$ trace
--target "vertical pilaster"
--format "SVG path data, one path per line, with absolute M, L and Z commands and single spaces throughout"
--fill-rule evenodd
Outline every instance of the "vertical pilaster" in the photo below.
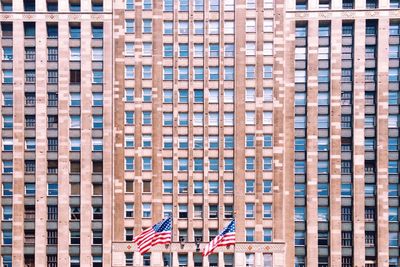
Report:
M 36 185 L 35 226 L 35 265 L 40 266 L 46 265 L 46 255 L 47 233 L 46 228 L 47 210 L 46 206 L 47 200 L 47 152 L 47 133 L 44 129 L 48 128 L 47 127 L 45 118 L 47 113 L 47 80 L 46 82 L 47 74 L 46 64 L 47 58 L 46 52 L 47 50 L 46 43 L 47 39 L 46 32 L 46 21 L 38 21 L 36 24 L 36 30 L 38 35 L 36 39 L 36 123 L 36 153 L 35 157 L 36 169 Z
M 307 184 L 306 188 L 307 192 L 306 202 L 307 214 L 307 236 L 307 266 L 318 266 L 318 181 L 318 151 L 317 147 L 318 143 L 318 99 L 317 101 L 318 93 L 318 38 L 319 20 L 308 21 L 308 42 L 307 87 L 307 129 L 306 138 L 307 142 L 306 165 L 306 178 Z
M 355 267 L 359 267 L 364 266 L 365 258 L 365 219 L 364 215 L 365 211 L 364 180 L 364 176 L 365 172 L 364 167 L 365 162 L 364 147 L 364 140 L 365 132 L 364 128 L 365 110 L 365 94 L 364 90 L 365 86 L 365 81 L 364 77 L 365 73 L 365 30 L 366 24 L 364 19 L 355 19 L 354 44 L 355 57 L 354 68 L 354 99 L 353 112 L 354 116 L 353 131 L 353 181 L 353 232 L 353 251 L 354 259 L 353 263 Z
M 70 212 L 69 197 L 71 193 L 70 186 L 70 179 L 69 142 L 69 129 L 70 125 L 69 108 L 69 102 L 70 98 L 69 89 L 70 76 L 69 69 L 69 57 L 64 54 L 64 56 L 59 56 L 59 84 L 58 93 L 59 99 L 58 122 L 59 120 L 58 129 L 58 184 L 59 188 L 58 199 L 58 240 L 70 240 L 69 226 Z M 60 266 L 68 266 L 70 261 L 69 256 L 69 242 L 59 242 L 57 259 Z M 69 36 L 69 26 L 68 21 L 62 21 L 59 25 L 59 36 Z M 59 42 L 59 51 L 69 51 L 69 42 Z
M 13 63 L 13 97 L 14 101 L 13 106 L 13 142 L 14 146 L 13 151 L 13 197 L 12 201 L 13 205 L 12 242 L 12 252 L 13 266 L 20 267 L 24 266 L 24 193 L 24 110 L 24 56 L 24 30 L 23 23 L 20 19 L 13 22 L 13 51 L 16 56 Z M 15 3 L 15 8 L 18 8 Z
M 341 199 L 341 63 L 342 37 L 342 25 L 341 20 L 332 20 L 331 25 L 331 80 L 330 103 L 331 110 L 330 117 L 330 180 L 329 193 L 330 197 L 329 201 L 330 211 L 330 262 L 331 266 L 341 266 Z
M 246 35 L 245 31 L 246 17 L 245 0 L 237 0 L 235 3 L 235 79 L 235 141 L 234 164 L 235 168 L 234 179 L 234 202 L 236 214 L 236 241 L 245 241 L 245 196 L 245 164 L 245 131 L 243 130 L 245 127 L 245 66 L 246 62 L 245 49 Z
M 80 223 L 80 264 L 83 266 L 87 266 L 91 265 L 91 244 L 92 232 L 91 228 L 92 210 L 92 203 L 91 194 L 85 193 L 92 191 L 91 177 L 93 172 L 93 166 L 91 148 L 92 138 L 92 130 L 93 118 L 91 110 L 92 88 L 92 75 L 91 52 L 91 46 L 83 45 L 81 47 L 81 111 L 80 115 L 81 123 L 81 130 L 80 139 L 81 137 L 80 172 L 80 188 L 81 192 L 80 199 L 81 216 Z M 92 30 L 90 21 L 81 21 L 81 44 L 91 44 L 91 34 Z
M 378 44 L 377 49 L 378 53 L 377 68 L 377 108 L 377 165 L 377 219 L 377 265 L 380 267 L 388 267 L 389 250 L 388 246 L 389 234 L 388 211 L 388 207 L 389 203 L 388 198 L 388 123 L 388 96 L 389 84 L 388 80 L 389 64 L 388 53 L 389 55 L 389 19 L 383 18 L 378 21 Z

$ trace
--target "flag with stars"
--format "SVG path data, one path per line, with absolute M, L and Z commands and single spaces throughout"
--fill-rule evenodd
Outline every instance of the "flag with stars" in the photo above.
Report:
M 225 246 L 234 245 L 235 243 L 235 220 L 232 220 L 228 225 L 228 226 L 221 231 L 204 249 L 203 252 L 203 256 L 207 256 L 211 254 L 212 254 L 215 249 L 216 248 L 220 246 Z
M 149 228 L 133 239 L 133 242 L 138 244 L 139 251 L 142 255 L 149 251 L 152 246 L 159 244 L 167 244 L 171 243 L 172 233 L 172 219 L 169 217 L 165 219 Z

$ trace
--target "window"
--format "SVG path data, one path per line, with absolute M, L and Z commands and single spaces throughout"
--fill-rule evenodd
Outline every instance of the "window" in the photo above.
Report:
M 398 184 L 393 183 L 389 183 L 388 188 L 388 196 L 391 197 L 398 197 L 399 195 L 399 189 Z
M 13 92 L 3 92 L 3 106 L 12 107 L 13 105 Z
M 173 22 L 171 21 L 164 21 L 164 26 L 163 24 L 164 32 L 162 32 L 166 35 L 172 35 L 173 33 Z
M 305 184 L 300 183 L 296 183 L 295 186 L 295 197 L 305 197 L 306 189 Z
M 400 1 L 398 0 L 390 0 L 390 8 L 400 8 Z M 392 266 L 392 265 L 389 264 L 389 266 Z M 397 266 L 396 264 L 394 265 L 393 266 Z M 390 260 L 389 261 L 390 263 Z
M 2 196 L 5 197 L 12 197 L 13 193 L 13 184 L 10 182 L 4 182 L 2 185 Z
M 73 61 L 80 61 L 81 57 L 80 51 L 80 47 L 71 47 L 70 50 L 70 60 Z
M 367 69 L 366 67 L 365 72 L 365 82 L 375 82 L 376 76 L 376 70 L 374 69 Z M 396 73 L 391 73 L 389 68 L 389 82 L 391 78 L 391 74 L 392 75 Z
M 263 160 L 263 170 L 266 171 L 272 171 L 272 157 L 264 157 Z
M 163 70 L 163 79 L 166 80 L 172 81 L 173 79 L 173 71 L 172 67 L 164 67 Z
M 12 245 L 12 230 L 3 230 L 3 245 Z M 3 258 L 4 260 L 4 255 Z M 4 266 L 4 261 L 3 264 Z M 6 264 L 5 266 L 7 266 Z M 9 266 L 11 266 L 10 264 Z
M 80 138 L 70 138 L 70 151 L 80 151 L 81 143 L 81 142 Z
M 11 160 L 3 160 L 2 165 L 3 165 L 2 172 L 4 174 L 12 174 L 13 172 L 13 161 Z
M 329 128 L 329 116 L 322 115 L 318 115 L 318 128 L 321 129 L 325 129 Z
M 318 72 L 318 82 L 321 83 L 328 83 L 330 80 L 330 70 L 328 69 L 319 69 Z
M 228 20 L 224 21 L 224 34 L 234 34 L 235 32 L 235 25 L 234 21 L 226 21 Z
M 3 145 L 2 150 L 5 151 L 13 151 L 13 138 L 3 138 L 2 147 Z M 31 146 L 30 149 L 27 149 L 27 140 L 33 140 L 34 143 L 35 139 L 25 139 L 25 149 L 27 150 L 31 150 Z M 35 149 L 35 145 L 33 145 L 33 152 Z
M 233 171 L 234 169 L 234 162 L 233 158 L 224 158 L 224 170 L 227 171 Z
M 134 169 L 134 158 L 132 157 L 125 157 L 125 170 L 128 171 L 133 171 Z
M 397 115 L 390 114 L 388 118 L 388 127 L 391 128 L 397 128 L 399 124 L 399 116 Z
M 305 129 L 306 127 L 306 116 L 300 115 L 295 115 L 295 122 L 294 120 L 295 125 L 295 129 Z
M 69 3 L 70 11 L 75 12 L 79 12 L 80 10 L 80 1 L 72 1 L 72 2 L 70 1 Z
M 194 0 L 194 5 L 193 3 L 194 9 L 194 11 L 203 11 L 204 9 L 204 0 Z
M 194 21 L 194 34 L 196 35 L 200 35 L 204 34 L 204 22 L 202 21 Z
M 210 112 L 209 115 L 209 126 L 218 126 L 219 122 L 219 114 L 216 112 Z
M 92 126 L 93 129 L 99 129 L 103 128 L 103 116 L 101 115 L 93 115 L 93 119 Z
M 128 10 L 134 10 L 135 8 L 135 1 L 133 0 L 126 0 L 126 4 L 125 9 Z
M 166 194 L 172 194 L 173 190 L 173 186 L 172 181 L 163 181 L 163 193 Z
M 295 174 L 305 174 L 306 172 L 306 168 L 305 161 L 296 160 L 294 166 L 295 170 Z
M 81 35 L 81 30 L 79 25 L 70 25 L 69 28 L 69 35 L 71 39 L 79 39 Z
M 398 220 L 398 208 L 396 207 L 389 207 L 389 222 L 397 222 Z
M 178 214 L 179 218 L 187 218 L 188 216 L 188 208 L 186 204 L 179 204 L 178 207 Z
M 203 206 L 199 205 L 194 205 L 194 217 L 197 218 L 202 218 L 203 216 Z
M 264 22 L 263 29 L 265 33 L 269 33 L 273 32 L 273 26 L 274 28 L 273 21 L 272 19 L 264 19 Z
M 295 70 L 295 83 L 305 83 L 307 78 L 306 70 Z
M 194 44 L 194 51 L 193 56 L 196 57 L 203 57 L 204 53 L 204 45 L 202 44 Z
M 142 206 L 142 217 L 145 218 L 151 218 L 151 203 L 143 203 Z
M 389 91 L 389 95 L 388 104 L 391 105 L 398 105 L 399 101 L 399 95 L 398 91 Z
M 224 126 L 233 126 L 234 124 L 234 113 L 232 112 L 225 112 L 224 115 Z
M 253 228 L 246 228 L 245 231 L 245 236 L 246 242 L 250 242 L 254 241 L 254 237 L 255 229 Z M 254 262 L 254 256 L 252 253 L 253 257 L 253 264 Z M 246 254 L 246 262 L 247 260 L 247 255 L 249 254 Z
M 397 247 L 399 242 L 398 241 L 398 233 L 396 232 L 389 232 L 389 247 Z
M 135 24 L 133 19 L 126 19 L 125 22 L 125 33 L 135 33 Z
M 9 84 L 13 83 L 13 70 L 11 69 L 3 69 L 3 78 L 2 82 L 5 84 Z
M 93 47 L 92 50 L 92 60 L 95 61 L 102 61 L 103 59 L 103 48 L 99 47 Z
M 341 186 L 341 197 L 351 197 L 352 195 L 352 184 L 342 183 Z
M 321 160 L 319 160 L 317 164 L 317 168 L 318 174 L 328 174 L 329 172 L 329 161 Z
M 148 33 L 152 33 L 152 19 L 143 19 L 143 27 L 142 31 L 144 34 Z M 134 28 L 133 31 L 134 33 Z
M 232 194 L 234 189 L 234 186 L 233 181 L 226 180 L 228 181 L 224 181 L 224 193 L 227 194 Z
M 246 134 L 245 139 L 246 148 L 247 147 L 254 147 L 255 145 L 255 135 L 253 134 Z
M 199 181 L 194 181 L 194 194 L 203 194 L 203 182 Z M 211 191 L 211 188 L 210 189 Z
M 344 105 L 351 105 L 352 103 L 352 93 L 350 92 L 342 92 L 341 95 L 341 104 Z
M 225 204 L 224 207 L 224 218 L 229 219 L 233 218 L 233 213 L 234 215 L 233 209 L 233 205 L 227 204 Z
M 397 161 L 389 160 L 388 163 L 388 170 L 389 174 L 397 174 L 398 172 L 398 163 Z
M 173 166 L 172 162 L 172 158 L 164 158 L 163 161 L 163 171 L 172 171 Z
M 3 60 L 5 61 L 9 61 L 13 60 L 13 48 L 11 47 L 3 47 Z
M 69 101 L 70 106 L 78 106 L 78 108 L 81 104 L 81 96 L 79 92 L 71 92 L 70 95 L 70 103 Z
M 2 211 L 3 217 L 2 215 L 2 220 L 7 221 L 11 221 L 12 219 L 12 206 L 10 205 L 3 205 L 2 207 Z
M 318 137 L 318 151 L 328 151 L 329 149 L 329 140 L 328 138 L 324 138 L 320 137 L 319 139 Z
M 188 21 L 184 21 L 180 20 L 178 23 L 178 33 L 181 34 L 187 35 L 189 32 L 189 25 Z
M 305 239 L 306 241 L 306 236 L 304 231 L 295 231 L 295 246 L 305 246 L 306 242 Z M 295 266 L 297 266 L 296 264 Z
M 219 186 L 218 181 L 210 181 L 209 184 L 209 194 L 218 194 L 219 192 Z
M 142 170 L 145 171 L 151 171 L 152 169 L 152 158 L 150 157 L 143 157 L 142 160 Z
M 142 114 L 142 125 L 151 125 L 152 123 L 152 112 L 150 111 L 143 111 Z
M 255 193 L 255 181 L 253 180 L 246 180 L 245 183 L 245 192 L 248 193 Z
M 103 83 L 103 71 L 101 70 L 93 70 L 92 73 L 92 83 L 97 84 Z
M 399 69 L 397 68 L 389 68 L 389 82 L 395 82 L 399 81 Z
M 70 70 L 70 83 L 80 83 L 81 81 L 81 74 L 80 70 Z M 57 82 L 57 78 L 58 74 L 57 72 L 52 72 L 48 71 L 48 75 L 49 79 L 51 78 L 52 83 L 56 83 Z
M 318 207 L 318 221 L 328 221 L 329 219 L 329 208 L 327 207 Z
M 33 183 L 25 183 L 25 195 L 28 196 L 34 196 L 35 194 L 35 184 Z
M 353 242 L 353 239 L 352 232 L 348 231 L 342 231 L 341 236 L 341 241 L 342 247 L 351 247 Z
M 134 43 L 132 42 L 126 42 L 125 45 L 125 49 L 124 53 L 125 51 L 124 55 L 127 56 L 134 56 L 135 54 L 135 50 Z
M 125 114 L 125 124 L 128 125 L 134 125 L 135 121 L 134 112 L 132 111 L 126 111 Z
M 143 10 L 151 10 L 152 8 L 152 1 L 150 0 L 143 0 Z
M 348 222 L 352 220 L 352 208 L 350 207 L 342 207 L 341 210 L 341 220 L 345 222 Z
M 307 48 L 305 47 L 296 47 L 295 50 L 295 60 L 306 60 L 307 56 Z
M 318 197 L 325 197 L 329 196 L 329 187 L 327 183 L 318 183 Z

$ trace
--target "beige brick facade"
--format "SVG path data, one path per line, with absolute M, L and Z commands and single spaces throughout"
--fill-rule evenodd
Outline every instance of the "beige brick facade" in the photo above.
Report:
M 93 266 L 203 266 L 388 267 L 399 266 L 399 218 L 398 214 L 399 152 L 399 110 L 400 6 L 396 0 L 308 0 L 5 0 L 0 2 L 2 105 L 1 127 L 2 206 L 0 263 L 4 266 Z M 142 257 L 131 239 L 169 214 L 173 219 L 173 241 L 171 245 L 154 247 Z M 236 220 L 236 245 L 217 249 L 212 256 L 203 258 L 200 251 L 234 216 Z

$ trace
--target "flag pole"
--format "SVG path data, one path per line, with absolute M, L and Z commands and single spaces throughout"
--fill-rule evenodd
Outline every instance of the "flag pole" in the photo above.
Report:
M 174 233 L 173 235 L 174 230 L 173 225 L 173 218 L 171 218 L 171 236 L 170 251 L 170 267 L 173 267 L 173 257 L 172 246 L 174 239 L 173 241 Z

